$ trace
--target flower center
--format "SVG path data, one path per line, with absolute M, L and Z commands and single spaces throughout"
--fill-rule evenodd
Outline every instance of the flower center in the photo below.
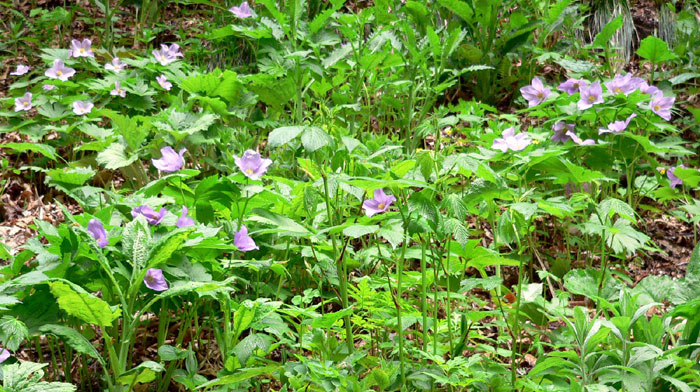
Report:
M 594 95 L 593 97 L 592 95 L 588 97 L 588 101 L 589 103 L 593 103 L 595 100 L 596 99 Z
M 246 169 L 245 172 L 247 174 L 253 174 L 253 170 L 251 169 Z
M 64 73 L 63 72 L 59 70 L 55 73 L 59 76 L 60 76 Z
M 386 206 L 386 204 L 384 203 L 380 203 L 378 206 L 378 208 L 383 210 Z
M 657 104 L 655 105 L 654 106 L 654 110 L 658 111 L 660 110 L 660 106 Z
M 543 97 L 543 93 L 539 92 L 538 92 L 536 96 L 538 97 L 536 98 L 542 99 Z
M 85 49 L 83 48 L 81 48 L 79 49 L 80 53 L 85 53 Z
M 26 101 L 22 104 L 26 107 L 29 106 L 30 103 L 27 101 Z
M 660 172 L 663 176 L 664 175 L 666 174 L 666 169 L 661 169 Z
M 623 91 L 619 88 L 614 88 L 614 93 L 618 94 L 622 92 Z
M 573 88 L 578 90 L 580 86 L 579 83 L 574 83 L 573 86 Z
M 150 283 L 153 283 L 154 281 L 154 280 L 153 276 L 149 275 L 146 275 L 145 279 Z

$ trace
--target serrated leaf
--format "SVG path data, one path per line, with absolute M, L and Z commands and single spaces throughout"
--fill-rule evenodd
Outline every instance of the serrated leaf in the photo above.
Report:
M 17 351 L 20 345 L 25 339 L 29 338 L 29 332 L 25 324 L 18 319 L 8 316 L 3 316 L 0 320 L 0 342 L 2 342 L 2 347 L 6 347 L 12 351 Z
M 84 336 L 74 329 L 66 326 L 54 324 L 47 324 L 39 327 L 39 331 L 45 334 L 51 334 L 60 338 L 69 346 L 78 352 L 85 354 L 97 360 L 104 365 L 104 361 L 102 357 L 89 340 L 87 340 Z
M 351 238 L 355 239 L 364 236 L 368 234 L 376 233 L 379 229 L 379 225 L 354 225 L 347 227 L 343 230 L 343 234 Z
M 30 152 L 38 153 L 52 160 L 56 161 L 56 154 L 55 149 L 51 146 L 45 144 L 37 143 L 3 143 L 0 148 L 7 148 L 12 150 L 17 153 L 21 153 Z
M 130 165 L 138 159 L 138 155 L 134 155 L 127 157 L 124 145 L 115 142 L 113 143 L 97 155 L 96 159 L 99 164 L 107 169 L 114 170 L 122 168 Z
M 147 264 L 147 268 L 153 268 L 167 261 L 171 257 L 174 252 L 178 250 L 188 237 L 189 230 L 182 232 L 172 232 L 162 238 L 150 249 Z
M 303 126 L 287 126 L 274 129 L 268 136 L 268 144 L 272 147 L 278 147 L 286 144 L 290 141 L 295 138 L 307 128 Z
M 87 292 L 78 286 L 68 282 L 58 281 L 54 281 L 49 283 L 50 291 L 56 298 L 60 308 L 68 314 L 77 318 L 89 324 L 106 327 L 111 325 L 113 321 L 120 316 L 121 310 L 112 311 L 111 307 L 104 301 Z
M 307 127 L 307 128 L 303 133 L 301 137 L 302 144 L 307 151 L 308 152 L 313 152 L 325 146 L 330 144 L 332 140 L 330 136 L 323 130 L 320 127 Z

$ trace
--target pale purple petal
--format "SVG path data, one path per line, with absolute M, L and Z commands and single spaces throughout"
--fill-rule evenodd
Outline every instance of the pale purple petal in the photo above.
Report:
M 582 140 L 581 138 L 577 136 L 574 132 L 570 131 L 567 131 L 565 135 L 569 136 L 572 141 L 578 145 L 582 146 L 585 145 L 592 145 L 596 144 L 595 140 L 591 139 Z
M 29 72 L 30 68 L 31 67 L 22 64 L 18 64 L 16 70 L 10 73 L 10 75 L 17 76 L 21 76 Z
M 71 50 L 71 55 L 76 58 L 81 57 L 94 57 L 94 53 L 91 48 L 91 39 L 86 39 L 79 41 L 74 38 L 71 42 L 72 49 Z
M 88 226 L 88 231 L 93 237 L 97 242 L 98 246 L 104 248 L 108 244 L 107 233 L 101 221 L 93 218 L 89 221 Z
M 194 226 L 195 223 L 193 219 L 188 216 L 188 210 L 186 206 L 183 206 L 181 212 L 182 210 L 181 215 L 178 219 L 175 225 L 179 228 L 185 227 Z
M 139 215 L 143 215 L 147 221 L 151 225 L 155 225 L 159 224 L 167 213 L 167 209 L 161 208 L 159 212 L 157 212 L 150 207 L 145 205 L 141 205 L 136 207 L 131 210 L 131 214 L 133 218 L 137 218 Z
M 503 131 L 502 136 L 504 137 L 495 139 L 493 143 L 492 148 L 505 152 L 508 150 L 516 151 L 520 151 L 526 148 L 532 141 L 528 135 L 524 133 L 521 133 L 517 135 L 514 134 L 515 130 L 513 126 Z
M 11 352 L 5 348 L 0 348 L 0 363 L 2 363 L 8 359 L 11 355 Z
M 569 131 L 574 131 L 574 124 L 567 124 L 562 121 L 558 121 L 553 125 L 552 129 L 554 130 L 554 134 L 551 138 L 552 141 L 557 142 L 564 143 L 572 138 L 566 134 Z
M 660 91 L 654 95 L 650 103 L 650 109 L 655 113 L 664 119 L 668 121 L 671 119 L 671 109 L 675 100 L 675 97 L 665 97 L 661 91 Z
M 396 197 L 390 195 L 386 195 L 383 189 L 376 189 L 374 192 L 374 199 L 369 199 L 364 201 L 362 206 L 365 211 L 365 213 L 368 217 L 372 217 L 373 215 L 387 211 L 394 201 L 396 201 Z
M 161 75 L 156 77 L 156 80 L 160 86 L 164 89 L 169 91 L 172 87 L 172 83 L 168 81 L 165 75 Z
M 675 167 L 670 167 L 667 171 L 666 169 L 666 174 L 669 180 L 670 180 L 670 184 L 669 184 L 671 188 L 675 189 L 676 186 L 683 184 L 682 180 L 675 176 L 675 171 L 676 167 L 674 166 Z M 679 166 L 681 168 L 685 168 L 684 164 Z
M 623 121 L 621 120 L 615 121 L 609 124 L 606 129 L 599 129 L 599 135 L 606 133 L 620 133 L 624 131 L 627 127 L 632 119 L 636 117 L 636 113 L 632 113 L 627 119 Z
M 31 110 L 33 106 L 32 101 L 32 97 L 33 97 L 32 93 L 28 92 L 26 92 L 23 97 L 19 97 L 15 98 L 15 112 L 23 111 L 27 111 Z
M 551 94 L 551 90 L 546 88 L 538 77 L 535 77 L 532 81 L 531 85 L 525 86 L 520 89 L 522 95 L 528 102 L 528 106 L 531 107 L 538 105 L 546 100 L 549 95 Z
M 186 150 L 185 148 L 181 149 L 179 153 L 175 151 L 172 147 L 168 146 L 160 149 L 162 157 L 159 159 L 151 159 L 155 167 L 164 172 L 170 173 L 175 172 L 181 169 L 184 165 L 184 159 L 183 157 Z
M 119 73 L 127 67 L 127 65 L 121 62 L 120 58 L 118 57 L 114 57 L 111 63 L 107 63 L 105 66 L 105 69 L 110 70 L 116 73 Z
M 566 92 L 570 94 L 574 94 L 579 92 L 580 87 L 584 87 L 588 84 L 583 80 L 571 78 L 566 81 L 558 86 L 559 90 Z
M 153 50 L 152 53 L 156 59 L 161 65 L 166 66 L 177 60 L 177 58 L 172 56 L 168 50 L 162 50 L 164 49 L 160 50 Z
M 589 108 L 596 104 L 603 103 L 604 101 L 602 97 L 602 87 L 600 82 L 596 81 L 588 86 L 581 86 L 580 90 L 581 96 L 580 100 L 578 102 L 578 106 L 579 110 L 584 110 Z
M 257 151 L 251 150 L 246 150 L 242 156 L 243 157 L 234 156 L 234 162 L 245 176 L 258 181 L 266 172 L 268 168 L 273 162 L 269 159 L 264 159 Z
M 239 6 L 234 6 L 229 9 L 229 11 L 233 13 L 236 17 L 241 18 L 248 18 L 252 16 L 252 11 L 247 1 L 243 1 Z
M 150 289 L 157 291 L 164 291 L 169 288 L 167 283 L 164 277 L 161 269 L 150 268 L 147 272 L 144 278 L 144 284 Z
M 91 102 L 87 101 L 82 101 L 78 100 L 78 101 L 73 102 L 73 112 L 77 115 L 84 115 L 90 113 L 94 106 L 95 105 Z
M 55 89 L 56 87 L 55 85 L 49 84 L 44 84 L 43 86 L 42 84 L 42 89 L 47 90 L 45 91 L 50 91 Z
M 110 91 L 110 95 L 115 96 L 125 97 L 126 96 L 126 92 L 122 87 L 120 82 L 118 81 L 115 82 L 115 87 L 114 89 Z
M 245 225 L 241 225 L 241 227 L 239 231 L 235 233 L 234 238 L 234 244 L 240 251 L 245 252 L 250 251 L 255 249 L 259 249 L 259 248 L 254 241 L 248 234 L 248 230 Z
M 46 76 L 52 79 L 58 79 L 62 81 L 66 81 L 72 77 L 75 73 L 75 69 L 68 67 L 66 67 L 62 60 L 56 59 L 53 63 L 52 67 L 45 72 L 45 76 Z

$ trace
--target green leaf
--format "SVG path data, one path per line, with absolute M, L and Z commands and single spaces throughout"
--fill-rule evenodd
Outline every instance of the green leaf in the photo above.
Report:
M 133 155 L 127 158 L 124 145 L 115 142 L 113 143 L 97 155 L 96 159 L 98 163 L 107 169 L 114 170 L 131 165 L 134 162 L 138 159 L 138 155 Z
M 614 34 L 622 27 L 623 23 L 623 15 L 619 15 L 610 21 L 596 36 L 592 44 L 593 47 L 600 48 L 605 48 L 609 45 Z
M 172 361 L 184 359 L 187 357 L 190 351 L 168 345 L 163 345 L 158 348 L 158 354 L 161 361 Z
M 285 216 L 263 209 L 255 209 L 251 212 L 255 215 L 251 215 L 250 220 L 259 222 L 273 226 L 273 228 L 262 230 L 259 232 L 265 234 L 272 233 L 278 233 L 282 236 L 292 236 L 296 237 L 309 235 L 309 232 L 306 228 L 295 221 Z
M 625 202 L 619 199 L 613 198 L 606 198 L 598 204 L 598 207 L 597 207 L 599 215 L 604 219 L 611 217 L 616 214 L 632 222 L 636 222 L 635 211 Z
M 6 347 L 12 351 L 17 351 L 20 345 L 25 339 L 29 338 L 29 331 L 25 324 L 20 320 L 10 316 L 3 316 L 0 320 L 0 341 L 3 347 Z
M 148 259 L 147 268 L 153 268 L 167 261 L 171 257 L 174 252 L 178 250 L 188 237 L 189 229 L 184 229 L 187 231 L 174 231 L 159 240 L 150 250 Z
M 155 374 L 164 371 L 165 367 L 159 363 L 151 361 L 146 361 L 133 368 L 123 373 L 117 378 L 117 382 L 121 385 L 133 385 L 134 383 L 141 384 L 151 382 L 155 380 Z
M 88 167 L 79 167 L 75 168 L 60 168 L 48 170 L 46 172 L 47 177 L 46 182 L 50 184 L 58 184 L 70 188 L 83 185 L 93 177 L 96 173 L 96 171 Z
M 466 2 L 458 0 L 438 0 L 438 3 L 442 6 L 446 8 L 465 21 L 471 23 L 474 16 L 472 9 Z
M 335 323 L 344 317 L 351 315 L 353 311 L 352 308 L 347 308 L 337 312 L 331 313 L 327 313 L 320 317 L 316 318 L 311 321 L 311 327 L 314 328 L 328 329 L 332 327 Z M 309 320 L 307 319 L 305 322 Z
M 307 127 L 307 128 L 303 133 L 301 137 L 302 144 L 307 151 L 308 152 L 313 152 L 325 146 L 330 144 L 332 140 L 330 136 L 323 130 L 320 127 Z
M 303 126 L 288 126 L 274 129 L 268 136 L 268 143 L 270 147 L 278 147 L 283 145 L 295 138 L 307 128 Z
M 463 224 L 461 221 L 454 218 L 450 218 L 445 221 L 444 226 L 445 234 L 452 234 L 455 240 L 464 248 L 469 240 L 469 232 L 467 228 Z
M 280 365 L 269 365 L 261 368 L 246 368 L 234 374 L 228 375 L 218 379 L 213 380 L 199 386 L 199 388 L 208 388 L 214 386 L 227 385 L 236 384 L 249 379 L 259 377 L 263 375 L 270 375 L 279 371 L 284 367 Z
M 38 153 L 52 160 L 56 161 L 56 154 L 55 149 L 51 146 L 45 144 L 35 143 L 5 143 L 1 145 L 0 144 L 0 148 L 7 148 L 12 150 L 17 153 L 22 153 L 31 152 Z
M 120 309 L 113 311 L 107 302 L 90 294 L 78 286 L 70 282 L 58 281 L 54 281 L 49 283 L 50 291 L 56 298 L 60 308 L 70 315 L 76 317 L 89 324 L 106 327 L 111 325 L 113 321 L 119 317 L 121 313 Z
M 654 64 L 658 64 L 676 58 L 676 55 L 668 48 L 668 44 L 664 41 L 654 36 L 650 35 L 641 41 L 639 49 L 636 52 L 639 56 L 649 61 Z
M 76 390 L 76 387 L 68 383 L 54 382 L 46 382 L 40 381 L 44 376 L 43 368 L 49 364 L 40 364 L 27 361 L 24 361 L 19 363 L 8 365 L 2 367 L 3 379 L 3 388 L 0 389 L 7 392 L 72 392 Z
M 369 234 L 376 233 L 379 229 L 379 225 L 354 225 L 347 227 L 343 230 L 343 234 L 351 238 L 355 239 L 363 236 Z
M 99 361 L 103 366 L 105 363 L 102 357 L 89 340 L 84 337 L 84 336 L 74 329 L 66 326 L 54 324 L 46 324 L 39 327 L 39 332 L 46 334 L 51 334 L 60 338 L 69 346 L 78 352 L 85 354 Z

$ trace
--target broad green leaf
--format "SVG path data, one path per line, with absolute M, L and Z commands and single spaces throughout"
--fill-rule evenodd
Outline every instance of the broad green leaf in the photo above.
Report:
M 39 331 L 45 334 L 51 334 L 60 338 L 69 346 L 78 352 L 85 354 L 99 361 L 104 366 L 104 361 L 102 357 L 89 340 L 87 340 L 84 336 L 74 329 L 66 326 L 54 324 L 47 324 L 40 327 Z
M 51 183 L 66 186 L 70 189 L 75 186 L 79 186 L 83 185 L 91 179 L 96 173 L 96 171 L 88 167 L 78 167 L 74 168 L 59 168 L 46 171 L 47 179 L 46 178 L 47 183 Z
M 268 136 L 268 144 L 272 147 L 278 147 L 288 143 L 290 141 L 295 138 L 307 128 L 303 126 L 287 126 L 274 129 Z
M 127 157 L 124 145 L 115 142 L 97 155 L 96 159 L 99 164 L 107 169 L 114 170 L 131 165 L 134 162 L 138 159 L 138 155 L 134 155 Z
M 606 24 L 596 36 L 592 44 L 593 47 L 600 48 L 604 48 L 609 45 L 614 34 L 622 27 L 623 23 L 623 15 L 619 15 Z
M 129 385 L 149 383 L 155 380 L 155 374 L 164 371 L 165 367 L 159 363 L 151 361 L 146 361 L 133 368 L 121 374 L 117 379 L 118 383 L 121 385 Z
M 113 321 L 120 316 L 122 310 L 113 311 L 107 302 L 90 294 L 78 286 L 69 282 L 59 281 L 54 281 L 49 283 L 50 291 L 56 298 L 60 308 L 68 314 L 77 318 L 89 324 L 105 327 L 111 325 Z
M 474 13 L 468 3 L 463 1 L 457 0 L 438 0 L 438 3 L 442 6 L 446 8 L 465 21 L 471 24 Z
M 173 361 L 183 359 L 187 357 L 190 351 L 168 345 L 163 345 L 158 348 L 158 354 L 161 361 Z
M 659 64 L 666 61 L 674 59 L 677 56 L 668 48 L 668 44 L 664 41 L 652 35 L 645 37 L 640 43 L 640 48 L 635 52 L 641 57 L 649 61 L 654 64 Z
M 219 378 L 198 386 L 201 388 L 206 388 L 214 386 L 238 384 L 243 381 L 265 375 L 271 375 L 283 369 L 283 366 L 279 365 L 270 365 L 260 368 L 246 368 L 236 373 Z
M 364 236 L 368 234 L 376 233 L 379 229 L 379 225 L 354 225 L 347 227 L 343 230 L 343 234 L 351 238 L 355 239 Z
M 174 252 L 178 250 L 188 237 L 189 230 L 186 229 L 186 231 L 172 232 L 162 238 L 150 249 L 148 259 L 147 268 L 153 268 L 167 261 L 171 257 Z
M 56 153 L 54 148 L 50 146 L 45 144 L 35 143 L 16 143 L 5 143 L 0 146 L 0 148 L 7 148 L 12 150 L 17 153 L 33 152 L 38 153 L 52 160 L 56 161 Z
M 20 345 L 24 340 L 29 338 L 29 332 L 25 324 L 18 319 L 10 316 L 3 316 L 0 320 L 0 341 L 3 347 L 8 347 L 11 351 L 15 351 L 19 349 Z
M 307 128 L 303 133 L 301 137 L 302 144 L 307 151 L 308 152 L 313 152 L 325 146 L 330 144 L 332 141 L 331 137 L 323 130 L 321 128 L 312 126 Z

